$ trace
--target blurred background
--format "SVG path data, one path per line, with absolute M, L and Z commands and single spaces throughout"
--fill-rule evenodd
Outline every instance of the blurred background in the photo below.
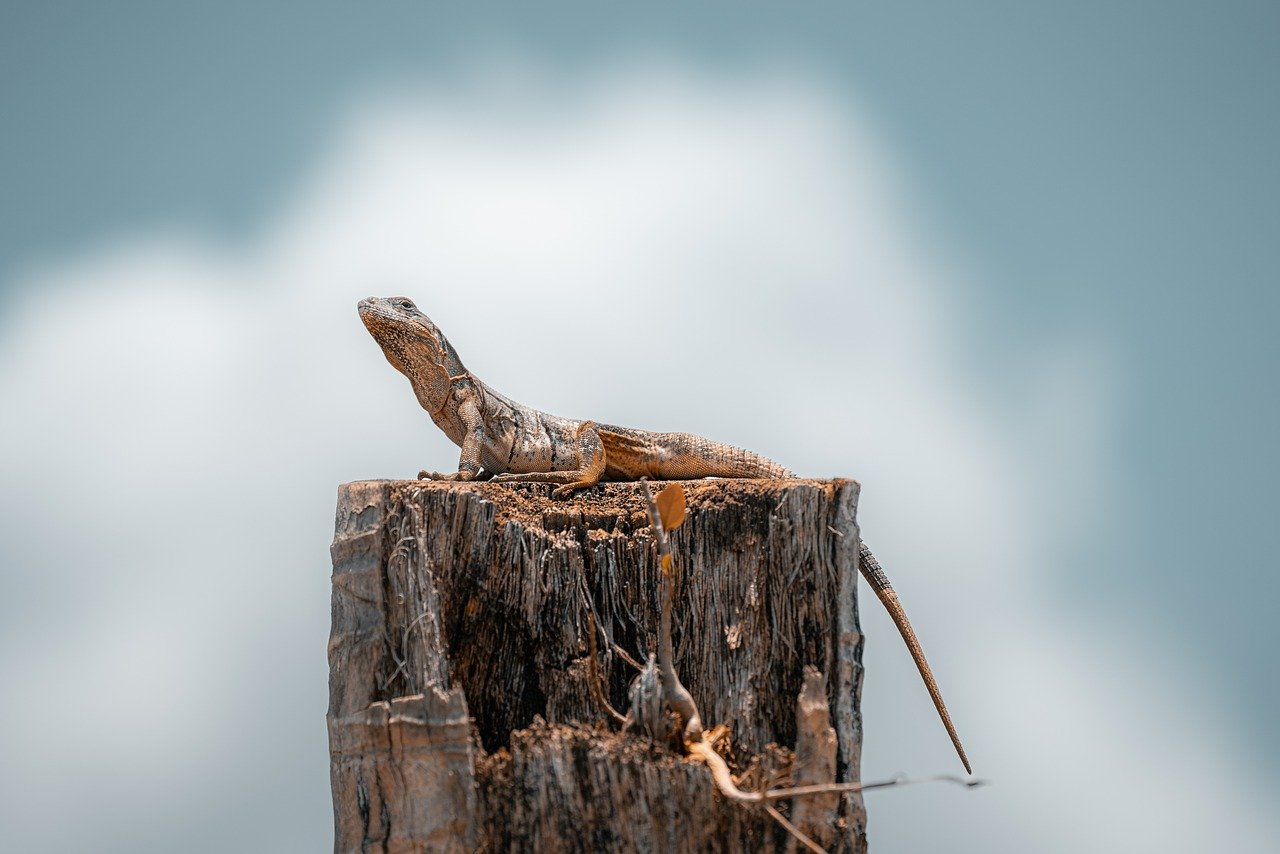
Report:
M 1275 554 L 1280 188 L 1275 4 L 1134 2 L 484 4 L 226 2 L 195 8 L 162 3 L 5 3 L 0 17 L 0 823 L 7 851 L 326 851 L 332 844 L 326 733 L 329 544 L 337 483 L 448 468 L 457 458 L 360 324 L 354 304 L 367 294 L 409 294 L 441 326 L 475 374 L 518 400 L 568 416 L 699 433 L 757 450 L 811 477 L 852 476 L 863 482 L 860 522 L 912 614 L 985 790 L 925 786 L 868 795 L 872 851 L 1280 851 L 1280 704 L 1270 625 L 1280 597 Z M 873 598 L 866 597 L 865 778 L 960 770 L 904 648 Z

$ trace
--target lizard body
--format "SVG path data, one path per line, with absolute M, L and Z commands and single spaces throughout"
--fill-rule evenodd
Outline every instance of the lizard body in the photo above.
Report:
M 359 316 L 392 365 L 410 380 L 418 400 L 436 424 L 461 450 L 457 471 L 445 473 L 421 471 L 418 478 L 455 481 L 542 482 L 558 484 L 552 496 L 564 497 L 604 480 L 630 481 L 645 477 L 664 480 L 708 478 L 793 478 L 789 469 L 752 452 L 687 433 L 659 433 L 560 417 L 517 403 L 486 385 L 466 369 L 456 351 L 436 326 L 407 297 L 371 297 L 359 302 Z M 916 635 L 885 573 L 864 542 L 859 545 L 859 568 L 900 631 L 966 771 L 972 770 Z

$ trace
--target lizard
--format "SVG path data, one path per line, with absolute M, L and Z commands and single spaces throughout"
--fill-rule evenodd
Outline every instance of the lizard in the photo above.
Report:
M 520 404 L 490 388 L 467 370 L 453 346 L 435 325 L 408 297 L 369 297 L 358 302 L 359 316 L 390 364 L 410 381 L 418 401 L 434 422 L 461 451 L 456 472 L 419 472 L 419 479 L 446 481 L 536 482 L 557 484 L 552 497 L 563 498 L 604 481 L 633 481 L 645 477 L 663 480 L 718 478 L 791 478 L 796 476 L 784 466 L 752 452 L 687 433 L 647 431 L 557 416 Z M 973 771 L 917 637 L 883 568 L 864 542 L 859 543 L 859 569 L 884 606 L 904 640 L 949 737 L 967 773 Z

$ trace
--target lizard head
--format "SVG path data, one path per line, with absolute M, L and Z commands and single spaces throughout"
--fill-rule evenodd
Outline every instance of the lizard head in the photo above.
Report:
M 464 370 L 456 353 L 435 324 L 407 297 L 368 297 L 358 302 L 358 310 L 362 321 L 372 336 L 379 344 L 389 362 L 399 371 L 412 379 L 422 376 L 424 372 L 444 371 L 446 375 L 456 374 Z

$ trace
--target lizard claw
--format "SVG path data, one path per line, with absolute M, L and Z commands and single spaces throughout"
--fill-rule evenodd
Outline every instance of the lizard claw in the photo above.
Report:
M 471 480 L 473 476 L 470 472 L 462 471 L 448 473 L 434 472 L 430 472 L 426 470 L 421 470 L 418 475 L 418 479 L 438 481 L 466 481 Z

